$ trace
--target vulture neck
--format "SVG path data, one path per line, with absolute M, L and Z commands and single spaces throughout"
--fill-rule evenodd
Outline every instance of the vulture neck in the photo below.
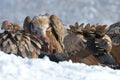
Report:
M 46 29 L 44 29 L 41 36 L 44 41 L 49 43 L 50 41 L 49 37 L 47 36 Z

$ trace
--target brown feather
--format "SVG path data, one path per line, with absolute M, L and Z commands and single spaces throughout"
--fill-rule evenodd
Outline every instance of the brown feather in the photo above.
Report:
M 66 36 L 66 31 L 63 24 L 62 25 L 62 21 L 57 17 L 58 16 L 52 15 L 51 14 L 50 19 L 51 26 L 54 32 L 53 33 L 56 38 L 59 42 L 62 47 L 63 47 L 63 41 L 65 34 Z

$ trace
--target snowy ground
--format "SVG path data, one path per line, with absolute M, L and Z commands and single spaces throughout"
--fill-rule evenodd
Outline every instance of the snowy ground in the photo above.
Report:
M 13 22 L 19 23 L 22 26 L 24 18 L 28 15 L 31 16 L 42 14 L 47 12 L 48 13 L 57 15 L 65 24 L 72 24 L 77 21 L 80 23 L 82 22 L 87 23 L 97 24 L 96 23 L 108 24 L 108 25 L 118 21 L 120 21 L 120 12 L 119 7 L 120 9 L 120 4 L 119 0 L 0 0 L 0 23 L 5 20 L 9 20 Z M 49 59 L 47 57 L 43 59 L 22 59 L 21 57 L 17 57 L 13 55 L 8 55 L 1 52 L 0 53 L 0 80 L 120 80 L 120 71 L 118 70 L 114 70 L 107 67 L 93 66 L 88 66 L 84 64 L 74 63 L 70 62 L 72 61 L 67 62 L 63 62 L 57 63 L 59 64 L 49 61 Z
M 3 52 L 0 52 L 0 80 L 120 80 L 120 71 L 118 70 L 114 70 L 107 67 L 93 66 L 88 66 L 84 64 L 74 63 L 70 62 L 72 61 L 66 62 L 61 62 L 57 64 L 57 63 L 49 61 L 50 60 L 46 57 L 43 59 L 22 59 L 21 57 L 17 57 L 14 55 L 13 54 L 11 55 L 4 54 Z

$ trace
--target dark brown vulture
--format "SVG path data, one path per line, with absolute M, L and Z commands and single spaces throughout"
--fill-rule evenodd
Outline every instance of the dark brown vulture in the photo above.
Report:
M 118 64 L 111 54 L 112 44 L 112 42 L 110 38 L 106 33 L 108 29 L 107 25 L 97 25 L 96 28 L 96 32 L 95 30 L 96 37 L 95 41 L 97 49 L 97 55 L 94 56 L 98 58 L 98 60 L 102 61 L 100 62 L 102 63 L 113 68 L 117 68 L 120 66 Z
M 64 55 L 64 51 L 63 46 L 64 48 L 63 42 L 62 42 L 65 35 L 64 34 L 65 29 L 62 23 L 56 16 L 52 15 L 50 15 L 52 16 L 48 15 L 44 14 L 46 15 L 34 16 L 32 19 L 30 23 L 30 26 L 25 29 L 30 29 L 30 33 L 34 33 L 40 36 L 39 39 L 41 39 L 43 43 L 42 47 L 41 52 L 42 53 L 49 56 L 50 59 L 56 61 L 56 62 L 60 61 L 67 60 L 69 59 L 67 55 L 67 58 L 65 53 Z M 26 18 L 24 23 L 26 23 L 27 19 L 27 16 Z M 41 55 L 40 56 L 41 58 Z
M 88 51 L 88 55 L 93 55 L 91 56 L 95 58 L 94 60 L 94 62 L 96 58 L 97 61 L 96 62 L 100 63 L 100 64 L 114 68 L 117 68 L 118 66 L 118 65 L 115 61 L 111 54 L 110 53 L 110 52 L 112 48 L 112 43 L 110 37 L 104 33 L 107 31 L 106 25 L 92 25 L 92 26 L 89 24 L 87 24 L 83 29 L 83 22 L 80 30 L 77 26 L 73 26 L 73 24 L 70 28 L 70 30 L 68 30 L 70 34 L 67 35 L 64 40 L 66 40 L 64 44 L 68 46 L 68 47 L 65 48 L 69 50 L 66 50 L 70 53 L 76 54 L 77 52 L 77 56 L 76 56 L 77 58 L 79 53 L 79 56 L 81 53 L 81 57 L 85 55 L 87 56 L 86 54 L 82 54 L 82 52 L 86 52 L 87 53 Z M 89 59 L 93 59 L 94 58 L 89 58 L 87 61 L 90 61 L 91 62 Z M 75 60 L 78 60 L 78 58 L 77 59 Z M 73 58 L 75 59 L 75 57 Z M 87 58 L 86 56 L 85 58 Z M 73 32 L 70 32 L 71 31 Z M 70 45 L 71 44 L 73 45 Z M 79 58 L 80 59 L 80 56 Z
M 109 29 L 106 34 L 108 34 L 110 37 L 112 41 L 112 47 L 111 54 L 115 59 L 116 61 L 119 65 L 120 67 L 120 22 L 116 22 L 118 23 L 111 24 L 109 27 Z
M 4 21 L 2 25 L 2 29 L 6 30 L 4 32 L 0 34 L 0 50 L 4 52 L 9 54 L 12 53 L 18 56 L 24 57 L 25 59 L 25 57 L 32 58 L 37 58 L 39 56 L 41 48 L 42 43 L 40 39 L 37 39 L 39 38 L 35 35 L 30 33 L 28 33 L 23 30 L 21 30 L 21 27 L 16 24 L 8 23 L 8 21 Z
M 111 42 L 110 38 L 106 35 L 105 34 L 106 28 L 105 30 L 105 25 L 99 26 L 101 25 L 92 25 L 92 26 L 89 24 L 86 25 L 84 29 L 83 25 L 85 24 L 78 25 L 78 23 L 75 23 L 75 29 L 74 26 L 70 27 L 72 29 L 67 31 L 69 32 L 67 32 L 62 23 L 60 19 L 54 15 L 41 15 L 39 16 L 35 16 L 31 21 L 30 31 L 35 33 L 41 36 L 40 38 L 45 42 L 42 44 L 48 44 L 44 46 L 48 48 L 46 48 L 45 49 L 43 45 L 42 51 L 48 53 L 48 56 L 52 57 L 50 56 L 54 54 L 56 54 L 53 56 L 57 55 L 57 59 L 63 60 L 60 57 L 66 56 L 66 59 L 72 59 L 73 62 L 83 62 L 87 64 L 97 64 L 97 65 L 101 63 L 101 64 L 106 65 L 112 67 L 116 67 L 117 64 L 116 64 L 114 60 L 109 53 L 111 49 Z M 89 59 L 94 62 L 87 62 L 90 61 Z M 51 54 L 49 56 L 49 53 L 53 53 Z M 73 30 L 72 31 L 72 32 L 69 31 Z

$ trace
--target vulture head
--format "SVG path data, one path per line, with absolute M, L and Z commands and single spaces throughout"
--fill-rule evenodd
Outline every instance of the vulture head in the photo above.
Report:
M 1 29 L 5 30 L 6 31 L 13 31 L 18 30 L 22 30 L 22 27 L 21 27 L 17 24 L 14 23 L 14 24 L 7 20 L 5 21 L 3 21 Z
M 13 30 L 13 26 L 11 22 L 7 20 L 5 21 L 3 21 L 1 28 L 2 29 L 8 31 L 9 30 Z
M 45 15 L 41 15 L 39 16 L 34 16 L 31 22 L 32 23 L 30 29 L 30 31 L 36 33 L 36 34 L 41 36 L 44 40 L 48 42 L 49 40 L 49 39 L 46 34 L 46 32 L 49 27 L 49 22 L 50 24 L 49 17 Z

